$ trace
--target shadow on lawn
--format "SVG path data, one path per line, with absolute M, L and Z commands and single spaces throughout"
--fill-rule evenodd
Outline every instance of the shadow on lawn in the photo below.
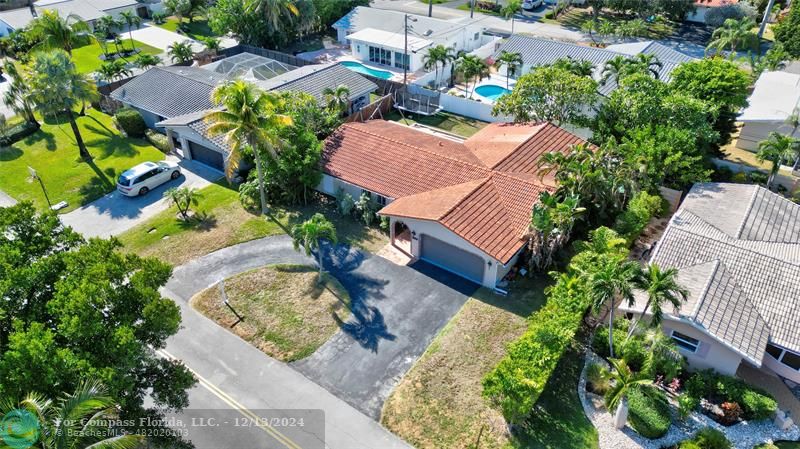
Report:
M 0 162 L 5 162 L 12 161 L 17 159 L 23 155 L 23 151 L 15 146 L 0 148 Z
M 45 148 L 49 151 L 55 151 L 57 147 L 55 138 L 52 133 L 43 131 L 41 129 L 36 132 L 25 138 L 21 141 L 27 146 L 32 146 L 40 142 L 45 141 Z
M 93 160 L 89 160 L 84 162 L 93 170 L 95 174 L 86 184 L 82 185 L 79 191 L 81 197 L 80 204 L 83 205 L 87 204 L 104 195 L 115 188 L 115 182 L 111 182 L 115 175 L 114 170 L 110 168 L 106 169 L 105 173 L 95 164 Z

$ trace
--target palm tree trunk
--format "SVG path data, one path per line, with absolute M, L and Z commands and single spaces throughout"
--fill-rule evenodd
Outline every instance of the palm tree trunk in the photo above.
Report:
M 647 311 L 648 310 L 651 303 L 651 299 L 649 297 L 647 301 L 643 310 L 640 316 L 634 320 L 630 327 L 629 331 L 627 335 L 627 339 L 631 337 L 635 331 L 639 323 L 644 316 Z
M 609 312 L 609 353 L 611 358 L 614 358 L 613 337 L 613 323 L 614 311 L 613 313 L 614 305 L 614 301 L 612 297 L 612 301 L 610 305 Z
M 88 151 L 82 138 L 80 131 L 76 122 L 74 114 L 71 109 L 67 108 L 66 113 L 76 140 L 77 144 L 79 148 L 79 153 L 81 158 L 88 161 L 92 159 L 91 155 Z
M 261 164 L 262 164 L 260 155 L 258 152 L 254 151 L 255 158 L 258 177 L 258 185 L 260 197 L 261 209 L 262 215 L 267 215 L 268 211 L 265 192 L 263 182 L 263 172 Z
M 323 283 L 323 277 L 322 279 L 323 273 L 322 251 L 323 251 L 320 239 L 318 239 L 317 242 L 318 255 L 319 275 L 319 280 L 318 278 L 319 283 Z

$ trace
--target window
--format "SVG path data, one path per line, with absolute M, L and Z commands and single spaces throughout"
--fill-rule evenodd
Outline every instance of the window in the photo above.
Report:
M 378 47 L 369 46 L 369 61 L 375 63 L 383 65 L 391 65 L 391 51 Z
M 699 346 L 700 342 L 696 339 L 676 331 L 672 331 L 671 337 L 677 346 L 691 352 L 696 352 Z
M 379 205 L 384 206 L 385 206 L 387 202 L 387 198 L 381 195 L 376 195 L 376 201 Z
M 475 32 L 477 33 L 474 33 L 473 41 L 474 40 L 478 40 L 479 38 L 479 33 Z
M 780 357 L 783 351 L 784 350 L 771 344 L 767 344 L 766 352 L 776 360 L 780 360 Z
M 395 61 L 394 65 L 395 67 L 403 69 L 403 68 L 408 70 L 410 67 L 410 55 L 407 55 L 401 52 L 394 52 L 394 61 Z
M 800 355 L 787 351 L 785 351 L 781 362 L 785 365 L 795 370 L 800 371 Z
M 368 198 L 372 199 L 372 194 L 370 191 L 363 189 L 361 191 L 361 195 L 359 196 L 363 196 L 366 195 Z

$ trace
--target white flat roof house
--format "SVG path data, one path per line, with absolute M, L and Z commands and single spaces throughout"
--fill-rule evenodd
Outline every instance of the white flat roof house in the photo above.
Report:
M 775 193 L 756 185 L 720 183 L 695 184 L 670 222 L 653 253 L 650 263 L 656 263 L 662 268 L 678 268 L 678 283 L 689 291 L 687 302 L 678 310 L 665 312 L 662 328 L 675 341 L 693 368 L 711 368 L 728 375 L 734 375 L 742 362 L 766 372 L 800 384 L 800 246 L 800 206 Z M 619 310 L 639 316 L 648 298 L 639 293 L 633 306 L 622 305 Z
M 400 12 L 359 6 L 333 24 L 333 28 L 337 30 L 337 38 L 341 43 L 350 45 L 353 57 L 361 61 L 402 69 L 405 40 L 405 14 Z M 453 48 L 455 52 L 462 51 L 469 52 L 481 46 L 484 28 L 473 19 L 445 20 L 416 15 L 409 15 L 408 52 L 408 70 L 413 72 L 422 68 L 422 60 L 428 48 L 437 45 L 443 45 Z
M 73 14 L 92 26 L 94 21 L 109 14 L 117 18 L 122 11 L 132 11 L 144 19 L 150 16 L 149 6 L 136 0 L 40 0 L 33 3 L 33 7 L 27 6 L 20 8 L 0 12 L 0 36 L 5 36 L 12 32 L 26 27 L 45 10 L 57 11 L 63 17 Z
M 775 72 L 765 72 L 760 76 L 748 101 L 749 105 L 737 119 L 744 124 L 737 143 L 737 147 L 755 152 L 760 141 L 767 139 L 769 133 L 775 131 L 788 135 L 800 136 L 800 132 L 788 123 L 788 119 L 794 114 L 800 113 L 800 75 L 781 71 Z

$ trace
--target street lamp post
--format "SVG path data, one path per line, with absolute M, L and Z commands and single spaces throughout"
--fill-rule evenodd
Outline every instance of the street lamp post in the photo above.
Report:
M 50 201 L 45 187 L 42 180 L 38 175 L 37 171 L 33 168 L 29 166 L 28 165 L 28 170 L 30 175 L 32 179 L 36 179 L 39 183 L 47 202 L 50 209 L 52 209 L 52 205 Z

